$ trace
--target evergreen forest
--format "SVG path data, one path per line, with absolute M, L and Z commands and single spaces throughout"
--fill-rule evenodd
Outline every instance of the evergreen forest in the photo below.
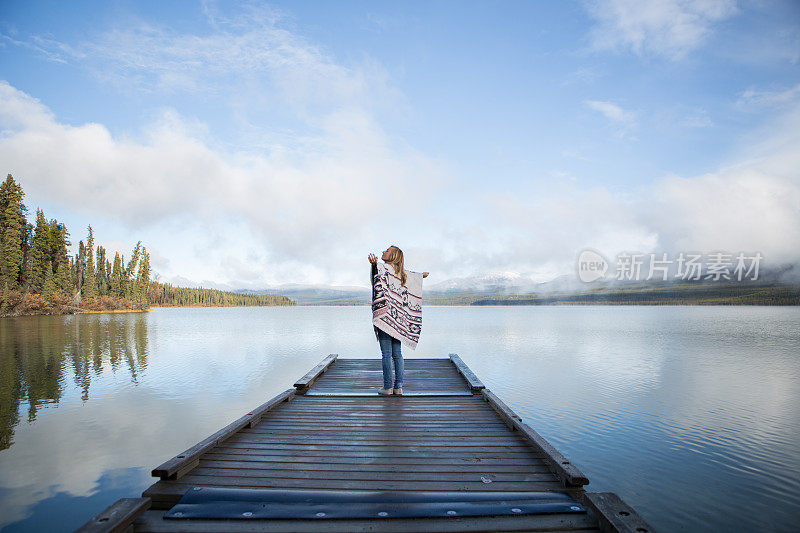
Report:
M 76 253 L 70 256 L 70 233 L 64 224 L 55 219 L 48 220 L 41 208 L 36 210 L 34 223 L 28 221 L 28 210 L 24 203 L 24 191 L 10 173 L 0 187 L 0 316 L 13 316 L 37 314 L 59 314 L 97 311 L 145 310 L 153 306 L 255 306 L 294 305 L 293 301 L 283 296 L 246 294 L 199 288 L 182 288 L 151 280 L 150 255 L 141 242 L 136 243 L 127 259 L 117 252 L 112 259 L 103 246 L 96 245 L 93 229 L 89 225 L 86 241 L 79 241 Z

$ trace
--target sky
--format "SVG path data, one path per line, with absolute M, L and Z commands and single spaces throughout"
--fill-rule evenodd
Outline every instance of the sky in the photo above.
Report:
M 287 283 L 369 286 L 367 256 L 394 244 L 404 251 L 406 269 L 431 272 L 430 283 L 459 277 L 503 275 L 542 282 L 573 271 L 578 254 L 589 247 L 612 259 L 619 253 L 762 253 L 765 267 L 798 262 L 800 250 L 800 3 L 793 1 L 690 0 L 541 2 L 255 2 L 137 1 L 55 2 L 0 1 L 0 166 L 22 184 L 32 220 L 38 207 L 68 226 L 75 246 L 91 223 L 98 243 L 128 256 L 137 240 L 147 247 L 157 279 L 178 284 L 257 289 Z

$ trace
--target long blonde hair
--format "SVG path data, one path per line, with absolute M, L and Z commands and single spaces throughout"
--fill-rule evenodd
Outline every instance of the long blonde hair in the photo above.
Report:
M 394 267 L 395 274 L 399 276 L 401 281 L 401 285 L 405 286 L 407 278 L 406 273 L 404 269 L 404 256 L 402 251 L 395 245 L 391 245 L 392 250 L 390 253 L 389 258 L 386 262 Z

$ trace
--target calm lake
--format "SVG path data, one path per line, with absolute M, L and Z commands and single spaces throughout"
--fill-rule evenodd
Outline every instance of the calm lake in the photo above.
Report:
M 404 357 L 443 357 L 457 352 L 481 380 L 589 477 L 588 491 L 616 491 L 659 531 L 797 531 L 800 514 L 800 308 L 754 307 L 543 306 L 539 307 L 429 307 L 425 307 L 422 338 L 415 352 L 403 347 Z M 218 308 L 165 308 L 146 313 L 0 319 L 0 527 L 4 531 L 71 531 L 118 498 L 137 496 L 154 481 L 150 470 L 285 389 L 328 354 L 359 358 L 380 357 L 368 307 Z

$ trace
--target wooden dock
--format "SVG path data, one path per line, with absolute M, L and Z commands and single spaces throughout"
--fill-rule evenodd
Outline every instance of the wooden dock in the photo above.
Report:
M 288 389 L 152 471 L 159 479 L 139 497 L 119 500 L 84 525 L 80 531 L 190 532 L 233 531 L 600 531 L 645 532 L 654 530 L 614 493 L 591 493 L 582 488 L 589 483 L 587 477 L 481 383 L 457 355 L 436 359 L 406 359 L 403 396 L 378 396 L 382 382 L 381 359 L 341 359 L 333 353 Z

